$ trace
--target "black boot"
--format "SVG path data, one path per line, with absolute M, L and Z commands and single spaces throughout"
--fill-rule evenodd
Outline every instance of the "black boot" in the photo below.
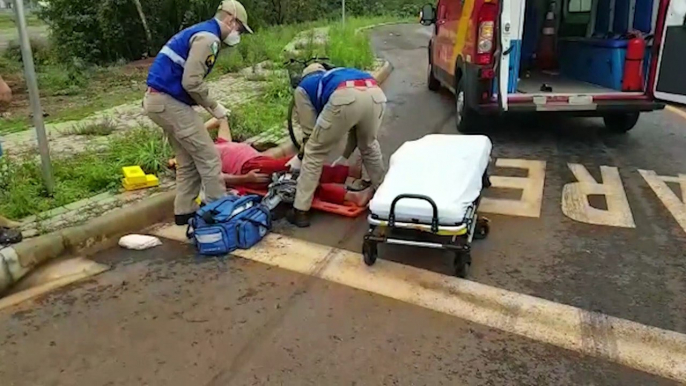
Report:
M 191 213 L 189 214 L 179 215 L 175 215 L 175 224 L 179 226 L 181 226 L 188 225 L 189 220 L 194 217 L 195 213 Z
M 23 238 L 21 231 L 18 229 L 0 228 L 0 246 L 15 244 L 21 242 Z
M 305 228 L 310 226 L 309 211 L 303 211 L 293 208 L 286 214 L 287 220 L 292 224 L 300 228 Z

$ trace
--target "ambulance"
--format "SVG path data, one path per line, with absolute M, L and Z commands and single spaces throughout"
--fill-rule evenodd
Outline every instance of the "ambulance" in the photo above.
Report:
M 686 98 L 686 0 L 438 0 L 436 6 L 427 3 L 420 12 L 421 25 L 433 26 L 428 51 L 428 88 L 435 91 L 444 86 L 456 95 L 456 124 L 459 131 L 467 133 L 474 131 L 491 115 L 523 112 L 565 114 L 577 116 L 602 117 L 606 127 L 611 131 L 625 133 L 635 126 L 641 113 L 663 109 L 665 105 L 659 99 L 685 103 Z

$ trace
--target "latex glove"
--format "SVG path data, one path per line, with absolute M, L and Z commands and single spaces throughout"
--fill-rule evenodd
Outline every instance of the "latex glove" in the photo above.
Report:
M 348 159 L 342 156 L 340 156 L 330 165 L 334 166 L 339 165 L 347 165 L 348 161 Z
M 296 155 L 287 162 L 286 165 L 290 167 L 291 171 L 300 170 L 302 162 L 299 158 L 298 155 Z
M 219 120 L 225 119 L 228 115 L 228 111 L 222 104 L 218 103 L 216 107 L 213 109 L 209 111 L 212 115 L 214 117 Z

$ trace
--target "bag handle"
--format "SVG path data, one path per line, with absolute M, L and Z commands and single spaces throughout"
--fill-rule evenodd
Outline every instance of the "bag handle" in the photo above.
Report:
M 219 209 L 227 204 L 231 204 L 233 208 L 231 212 L 237 207 L 241 206 L 248 202 L 254 201 L 258 201 L 260 198 L 256 195 L 250 195 L 242 197 L 235 200 L 226 200 L 215 207 L 211 209 L 207 209 L 199 215 L 203 218 L 203 220 L 209 224 L 215 223 L 214 216 L 221 212 Z
M 189 221 L 186 231 L 186 235 L 187 239 L 193 239 L 194 235 L 195 223 L 195 217 L 192 217 Z

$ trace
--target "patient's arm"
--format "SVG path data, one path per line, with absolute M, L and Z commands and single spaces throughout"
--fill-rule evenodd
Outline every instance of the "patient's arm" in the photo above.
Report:
M 226 174 L 222 173 L 222 178 L 227 186 L 243 186 L 249 184 L 266 184 L 270 182 L 270 176 L 267 174 L 259 173 L 259 170 L 252 170 L 244 175 L 238 175 Z
M 216 118 L 212 118 L 205 122 L 205 129 L 209 131 L 210 130 L 217 129 L 219 126 L 219 120 Z
M 206 122 L 205 125 L 206 130 L 212 130 L 218 128 L 218 137 L 228 142 L 232 142 L 232 137 L 229 124 L 227 119 L 220 119 L 212 118 Z

